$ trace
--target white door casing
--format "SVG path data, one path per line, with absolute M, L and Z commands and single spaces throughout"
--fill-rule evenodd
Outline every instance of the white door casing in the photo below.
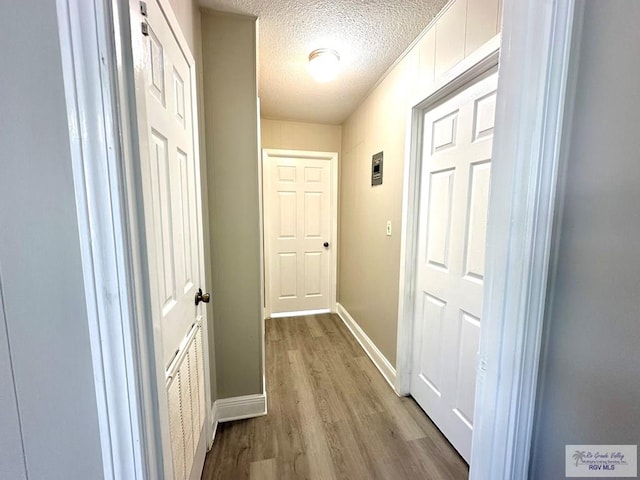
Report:
M 282 316 L 335 310 L 336 271 L 337 185 L 337 154 L 317 152 L 265 150 L 263 156 L 264 176 L 265 281 L 266 289 L 267 314 L 271 316 Z
M 483 294 L 485 245 L 490 181 L 491 157 L 497 82 L 497 73 L 492 73 L 424 114 L 423 145 L 417 252 L 413 362 L 410 392 L 466 460 L 470 460 L 476 375 L 476 363 L 479 341 Z
M 148 150 L 142 149 L 141 166 L 150 293 L 157 366 L 160 380 L 158 390 L 162 423 L 161 427 L 165 475 L 178 480 L 199 477 L 204 459 L 207 418 L 206 353 L 206 312 L 203 304 L 195 305 L 196 292 L 204 286 L 204 269 L 199 161 L 195 101 L 194 61 L 181 39 L 176 21 L 167 4 L 161 0 L 146 1 L 146 23 L 148 27 L 143 39 L 141 64 L 144 72 L 144 109 L 139 101 L 139 108 L 145 116 L 145 131 L 140 131 L 141 143 L 146 141 Z

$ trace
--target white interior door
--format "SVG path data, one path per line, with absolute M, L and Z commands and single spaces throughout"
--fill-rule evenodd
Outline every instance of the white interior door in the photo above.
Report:
M 264 174 L 264 216 L 266 236 L 266 267 L 268 307 L 271 316 L 281 316 L 306 312 L 330 311 L 335 293 L 334 251 L 336 206 L 332 195 L 336 154 L 314 154 L 310 152 L 285 152 L 265 151 Z
M 160 351 L 166 382 L 158 392 L 161 402 L 165 402 L 168 421 L 162 431 L 164 456 L 171 459 L 170 465 L 165 464 L 166 475 L 177 480 L 200 476 L 206 445 L 203 441 L 206 410 L 204 342 L 207 338 L 203 335 L 205 310 L 203 304 L 196 305 L 196 294 L 203 285 L 204 275 L 199 165 L 197 147 L 193 57 L 181 47 L 177 24 L 166 2 L 158 0 L 146 1 L 148 30 L 144 40 L 145 97 L 148 150 L 148 157 L 142 159 L 147 246 L 149 257 L 150 284 L 154 322 L 156 349 Z
M 483 293 L 485 247 L 497 78 L 497 72 L 477 82 L 440 105 L 425 113 L 423 125 L 423 142 L 416 278 L 413 359 L 411 393 L 466 461 L 470 460 L 476 376 L 476 363 L 479 341 Z

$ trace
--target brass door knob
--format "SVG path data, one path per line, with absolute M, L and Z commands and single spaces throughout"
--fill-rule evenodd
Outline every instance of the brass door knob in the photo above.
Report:
M 200 302 L 209 303 L 210 301 L 210 294 L 208 293 L 203 293 L 201 288 L 199 288 L 195 295 L 195 305 L 197 306 Z

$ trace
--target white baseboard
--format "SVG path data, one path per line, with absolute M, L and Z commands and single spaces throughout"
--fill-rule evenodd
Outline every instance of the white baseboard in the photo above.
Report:
M 217 411 L 218 422 L 224 422 L 261 416 L 267 414 L 267 404 L 266 393 L 249 395 L 220 399 L 215 402 Z
M 209 450 L 214 442 L 217 429 L 219 423 L 262 416 L 267 414 L 267 400 L 266 393 L 258 394 L 233 397 L 216 400 L 211 408 L 212 436 L 209 446 Z
M 362 347 L 377 368 L 396 394 L 399 394 L 395 387 L 396 381 L 396 370 L 348 312 L 339 302 L 336 309 L 338 316 L 342 319 L 344 323 Z
M 282 318 L 302 316 L 319 314 L 330 313 L 330 309 L 325 309 L 311 310 L 301 311 L 297 311 L 278 313 L 272 313 L 269 318 Z

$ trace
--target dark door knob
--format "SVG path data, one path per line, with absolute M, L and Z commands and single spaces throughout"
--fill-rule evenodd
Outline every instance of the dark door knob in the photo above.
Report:
M 325 248 L 328 248 L 329 246 L 329 242 L 324 242 L 324 244 L 323 244 Z
M 203 294 L 202 289 L 198 289 L 198 290 L 195 295 L 195 305 L 197 306 L 200 302 L 209 303 L 210 301 L 210 294 L 208 293 L 204 293 Z

